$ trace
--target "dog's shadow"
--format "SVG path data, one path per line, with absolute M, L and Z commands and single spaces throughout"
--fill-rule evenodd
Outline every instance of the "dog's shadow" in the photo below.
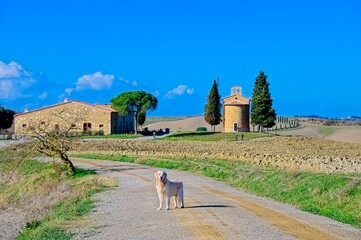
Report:
M 196 208 L 228 208 L 233 206 L 224 205 L 212 204 L 209 205 L 200 205 L 186 206 L 185 208 L 189 209 Z

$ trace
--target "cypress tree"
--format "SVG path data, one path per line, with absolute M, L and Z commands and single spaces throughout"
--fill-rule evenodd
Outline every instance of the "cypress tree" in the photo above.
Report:
M 220 101 L 221 101 L 221 96 L 219 95 L 218 86 L 219 79 L 215 79 L 213 84 L 208 96 L 208 100 L 206 105 L 205 106 L 205 111 L 204 115 L 206 122 L 210 124 L 211 126 L 211 130 L 213 126 L 213 131 L 215 131 L 215 125 L 216 125 L 220 124 L 221 120 L 221 111 L 222 105 Z
M 252 98 L 251 115 L 251 122 L 253 126 L 258 125 L 260 126 L 259 130 L 261 131 L 261 128 L 269 128 L 275 126 L 276 115 L 275 111 L 272 106 L 272 100 L 271 95 L 269 89 L 269 84 L 267 81 L 267 75 L 263 74 L 265 73 L 261 71 L 260 72 L 256 79 L 254 86 Z

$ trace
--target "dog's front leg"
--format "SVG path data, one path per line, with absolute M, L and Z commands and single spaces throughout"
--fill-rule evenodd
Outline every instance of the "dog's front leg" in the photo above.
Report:
M 158 194 L 159 200 L 159 204 L 160 202 L 159 208 L 158 206 L 157 210 L 161 210 L 163 206 L 163 200 L 164 200 L 163 196 L 159 195 Z

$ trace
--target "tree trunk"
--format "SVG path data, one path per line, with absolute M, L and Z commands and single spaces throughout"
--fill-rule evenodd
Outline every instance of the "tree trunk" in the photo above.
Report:
M 138 115 L 137 117 L 138 113 L 139 112 L 134 112 L 134 132 L 136 136 L 138 133 L 138 128 L 137 130 L 138 126 L 138 120 L 137 122 L 138 118 Z
M 67 171 L 69 175 L 74 175 L 76 172 L 75 168 L 72 162 L 71 162 L 66 154 L 61 154 L 61 159 L 63 162 L 67 167 Z

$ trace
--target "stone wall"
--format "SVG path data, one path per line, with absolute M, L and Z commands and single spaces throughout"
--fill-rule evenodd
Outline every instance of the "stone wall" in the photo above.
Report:
M 225 105 L 224 108 L 224 122 L 223 120 L 224 127 L 224 131 L 227 132 L 234 132 L 234 123 L 237 123 L 238 127 L 238 131 L 244 132 L 248 132 L 250 131 L 249 126 L 249 105 Z
M 91 132 L 97 132 L 101 131 L 105 134 L 111 134 L 111 114 L 113 111 L 109 109 L 76 101 L 67 102 L 44 108 L 15 115 L 14 121 L 15 125 L 15 134 L 20 135 L 27 135 L 29 126 L 43 126 L 50 130 L 55 130 L 68 127 L 73 126 L 75 132 L 82 132 L 86 131 Z

